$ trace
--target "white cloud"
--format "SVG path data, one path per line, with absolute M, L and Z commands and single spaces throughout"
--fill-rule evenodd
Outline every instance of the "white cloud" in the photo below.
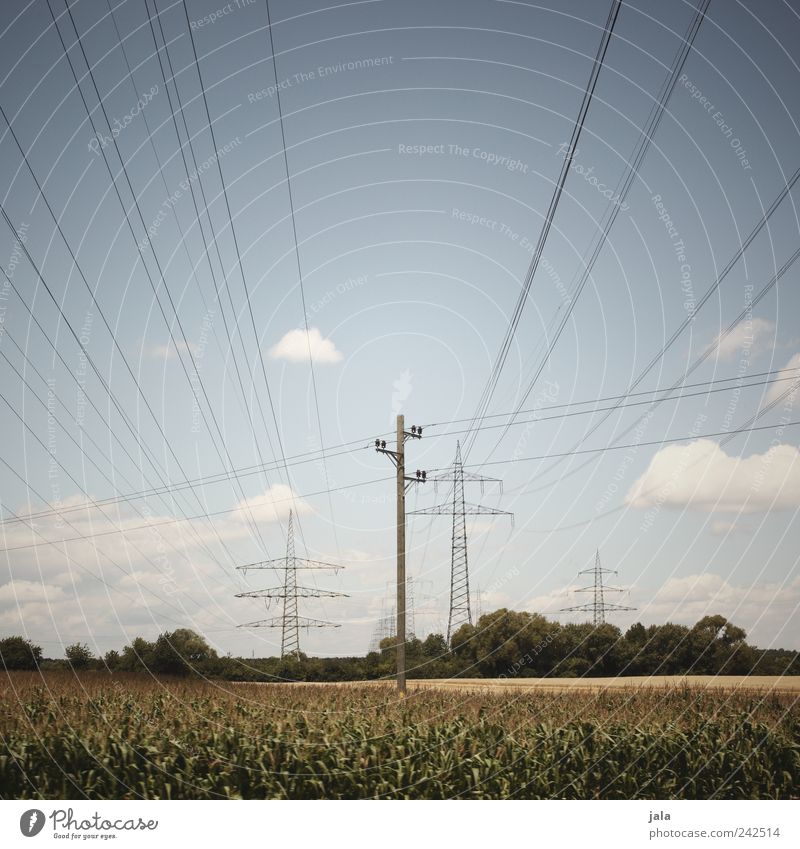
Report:
M 770 320 L 762 318 L 754 318 L 750 321 L 739 322 L 727 335 L 718 334 L 709 348 L 717 348 L 717 356 L 719 360 L 729 361 L 740 357 L 744 349 L 750 349 L 750 356 L 755 356 L 774 346 L 774 338 L 775 324 Z
M 20 605 L 31 602 L 38 602 L 57 601 L 64 598 L 63 588 L 27 580 L 14 580 L 0 586 L 0 605 L 6 606 L 6 604 L 11 603 Z
M 291 362 L 309 362 L 309 352 L 315 363 L 337 363 L 343 359 L 343 355 L 336 347 L 332 340 L 323 338 L 318 328 L 312 326 L 307 332 L 302 329 L 295 329 L 286 333 L 279 342 L 269 350 L 269 356 L 274 359 L 282 359 Z
M 789 389 L 800 376 L 800 371 L 793 374 L 775 375 L 779 378 L 792 377 L 792 380 L 780 380 L 771 385 L 766 397 L 766 402 L 770 403 L 780 396 Z M 787 369 L 800 369 L 800 353 L 795 353 L 783 368 Z M 798 390 L 794 389 L 785 399 L 785 403 L 790 404 L 794 402 L 797 398 Z
M 736 534 L 742 534 L 749 535 L 753 533 L 753 528 L 747 523 L 737 519 L 732 521 L 722 520 L 714 520 L 711 524 L 710 528 L 712 535 L 717 536 L 724 537 Z
M 563 608 L 583 604 L 589 598 L 575 593 L 580 585 L 576 584 L 571 584 L 563 587 L 554 589 L 547 593 L 531 597 L 525 600 L 523 607 L 528 612 L 541 614 L 551 618 L 558 618 L 561 614 Z M 509 596 L 505 596 L 502 605 L 498 604 L 497 606 L 506 606 L 515 607 L 516 603 Z M 490 611 L 493 607 L 494 603 L 485 603 L 484 608 Z
M 638 508 L 658 507 L 687 508 L 703 511 L 743 512 L 748 513 L 800 507 L 800 453 L 796 447 L 784 444 L 772 447 L 764 453 L 742 458 L 727 455 L 713 440 L 701 439 L 684 446 L 670 445 L 657 452 L 643 475 L 634 483 L 625 498 L 626 503 Z
M 255 601 L 236 598 L 236 593 L 259 587 L 230 567 L 258 560 L 259 543 L 249 523 L 250 509 L 273 557 L 285 550 L 285 540 L 275 520 L 284 523 L 291 506 L 304 515 L 313 511 L 308 502 L 296 497 L 290 487 L 277 484 L 241 502 L 228 502 L 231 511 L 213 515 L 213 524 L 206 518 L 176 520 L 167 512 L 147 511 L 144 517 L 136 513 L 133 504 L 106 508 L 109 518 L 77 496 L 66 497 L 64 506 L 81 507 L 65 515 L 74 526 L 59 524 L 57 515 L 41 516 L 35 520 L 40 537 L 21 521 L 1 525 L 3 547 L 10 548 L 2 565 L 7 576 L 0 580 L 0 634 L 25 634 L 43 647 L 46 656 L 61 656 L 64 645 L 78 640 L 88 642 L 94 650 L 119 649 L 138 634 L 152 640 L 160 631 L 186 626 L 206 635 L 209 640 L 219 640 L 221 650 L 250 651 L 254 641 L 268 640 L 256 652 L 273 653 L 279 651 L 269 631 L 246 637 L 236 630 L 237 624 L 263 617 L 263 609 Z M 348 607 L 338 604 L 326 614 L 311 598 L 304 603 L 305 615 L 342 621 Z M 322 585 L 339 590 L 347 572 L 323 577 Z M 325 646 L 304 635 L 303 648 L 313 652 Z M 341 562 L 350 567 L 354 556 L 369 557 L 365 552 L 348 552 Z M 49 545 L 42 541 L 84 536 L 61 545 Z M 88 535 L 113 531 L 115 525 L 124 531 L 97 537 Z M 339 562 L 321 552 L 318 559 Z M 354 653 L 360 646 L 345 647 Z
M 284 484 L 274 484 L 262 494 L 242 500 L 238 502 L 233 515 L 237 519 L 244 522 L 252 520 L 256 522 L 271 522 L 282 521 L 287 518 L 291 509 L 297 514 L 304 514 L 311 511 L 311 507 L 294 493 L 290 487 Z
M 169 360 L 177 358 L 178 352 L 184 353 L 191 352 L 192 356 L 196 356 L 198 352 L 198 347 L 190 343 L 188 345 L 181 340 L 176 340 L 176 343 L 169 342 L 165 344 L 157 343 L 153 343 L 145 347 L 145 352 L 150 358 L 162 360 Z

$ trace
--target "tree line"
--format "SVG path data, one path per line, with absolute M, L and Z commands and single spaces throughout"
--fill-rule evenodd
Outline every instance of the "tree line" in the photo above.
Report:
M 767 675 L 800 674 L 800 652 L 777 649 L 762 650 L 747 644 L 745 631 L 720 615 L 705 616 L 692 627 L 670 623 L 646 626 L 637 622 L 623 633 L 617 626 L 607 623 L 596 626 L 589 623 L 562 625 L 540 614 L 501 609 L 481 616 L 476 624 L 463 624 L 454 634 L 449 647 L 441 633 L 407 640 L 406 653 L 409 678 L 443 678 L 597 677 L 692 674 Z M 86 644 L 76 643 L 65 648 L 65 659 L 44 659 L 41 647 L 17 635 L 0 640 L 0 661 L 7 670 L 88 669 L 176 676 L 195 676 L 244 681 L 333 681 L 373 680 L 391 677 L 395 672 L 395 637 L 382 640 L 379 650 L 360 657 L 272 657 L 253 659 L 219 655 L 200 634 L 186 628 L 160 634 L 153 642 L 138 636 L 120 651 L 112 650 L 96 658 Z

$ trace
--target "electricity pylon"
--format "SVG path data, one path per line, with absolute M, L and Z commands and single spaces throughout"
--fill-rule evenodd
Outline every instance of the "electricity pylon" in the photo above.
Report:
M 594 627 L 604 624 L 606 612 L 621 611 L 631 611 L 637 608 L 620 605 L 605 601 L 605 592 L 624 592 L 624 589 L 605 585 L 603 576 L 609 574 L 618 574 L 616 570 L 606 569 L 600 566 L 599 549 L 596 553 L 595 565 L 578 573 L 579 575 L 588 574 L 593 574 L 593 585 L 577 589 L 575 592 L 593 592 L 593 600 L 584 604 L 561 609 L 561 612 L 592 612 Z
M 381 608 L 381 615 L 376 621 L 368 651 L 373 652 L 380 650 L 380 644 L 383 639 L 394 638 L 396 634 L 395 624 L 396 610 L 395 605 L 389 605 L 387 614 L 387 605 L 385 601 Z M 406 582 L 406 643 L 416 637 L 415 624 L 415 603 L 413 577 L 407 577 Z
M 494 508 L 466 502 L 464 492 L 465 481 L 480 483 L 482 493 L 485 483 L 501 483 L 499 479 L 486 477 L 464 471 L 461 454 L 460 442 L 458 442 L 453 466 L 441 474 L 430 476 L 428 480 L 453 483 L 453 493 L 452 502 L 412 511 L 412 515 L 453 515 L 451 554 L 451 573 L 450 606 L 448 619 L 447 638 L 448 646 L 456 629 L 464 623 L 473 624 L 471 605 L 467 547 L 466 515 L 507 515 L 513 517 L 513 513 Z
M 382 649 L 380 645 L 383 639 L 394 636 L 394 628 L 391 621 L 393 616 L 394 611 L 393 607 L 387 614 L 385 604 L 382 605 L 380 617 L 376 621 L 375 627 L 369 647 L 368 652 L 378 652 Z
M 287 537 L 286 557 L 248 564 L 237 568 L 246 573 L 249 570 L 275 570 L 284 572 L 283 586 L 236 594 L 236 598 L 261 598 L 282 600 L 282 615 L 245 624 L 238 627 L 245 628 L 265 627 L 281 629 L 281 657 L 300 655 L 299 633 L 300 629 L 335 627 L 341 627 L 340 624 L 302 617 L 298 613 L 298 598 L 343 597 L 347 594 L 297 585 L 297 570 L 332 570 L 336 572 L 343 567 L 333 564 L 297 557 L 295 551 L 293 524 L 293 514 L 290 510 Z

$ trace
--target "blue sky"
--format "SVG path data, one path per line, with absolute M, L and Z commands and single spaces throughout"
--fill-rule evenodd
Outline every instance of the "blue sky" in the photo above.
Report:
M 0 197 L 18 238 L 0 221 L 1 327 L 3 573 L 0 577 L 0 633 L 26 633 L 54 656 L 77 638 L 102 651 L 183 624 L 203 632 L 221 652 L 274 654 L 280 634 L 235 627 L 277 611 L 233 594 L 278 580 L 240 575 L 235 566 L 282 554 L 290 505 L 300 514 L 299 551 L 347 568 L 312 580 L 350 597 L 304 604 L 302 613 L 343 626 L 302 635 L 303 649 L 318 654 L 364 653 L 388 598 L 394 567 L 392 468 L 368 446 L 393 428 L 396 412 L 426 427 L 423 440 L 409 445 L 410 467 L 446 468 L 476 408 L 503 339 L 543 222 L 609 8 L 596 2 L 270 2 L 278 78 L 274 72 L 264 2 L 160 1 L 110 0 L 110 7 L 50 0 L 84 100 L 45 1 L 4 3 L 0 31 L 0 101 L 44 197 L 5 122 L 0 122 Z M 800 647 L 797 530 L 800 478 L 793 395 L 756 421 L 761 430 L 721 438 L 747 421 L 791 383 L 765 383 L 764 373 L 800 365 L 797 270 L 791 267 L 691 376 L 690 383 L 733 378 L 727 389 L 659 404 L 644 428 L 622 435 L 648 407 L 618 410 L 587 436 L 603 414 L 560 416 L 578 402 L 623 394 L 694 308 L 798 167 L 797 13 L 788 2 L 712 2 L 650 148 L 580 297 L 572 304 L 573 287 L 694 13 L 694 5 L 637 0 L 622 7 L 559 207 L 488 413 L 515 410 L 562 314 L 573 311 L 525 405 L 545 421 L 479 430 L 466 461 L 474 471 L 503 478 L 504 487 L 469 493 L 470 500 L 515 512 L 515 521 L 478 519 L 470 525 L 470 572 L 484 612 L 500 605 L 558 615 L 598 547 L 605 566 L 619 570 L 620 601 L 638 609 L 612 621 L 686 622 L 718 611 L 744 627 L 760 646 Z M 790 192 L 717 290 L 637 389 L 671 387 L 798 249 L 797 190 Z M 414 577 L 418 632 L 439 631 L 446 620 L 451 529 L 447 517 L 410 517 L 408 572 Z M 85 503 L 209 476 L 215 480 L 96 508 Z M 299 251 L 296 255 L 275 86 L 279 89 Z M 409 506 L 430 507 L 448 495 L 429 486 L 410 495 Z M 629 447 L 552 459 L 534 458 L 613 445 Z M 33 528 L 12 514 L 40 513 Z

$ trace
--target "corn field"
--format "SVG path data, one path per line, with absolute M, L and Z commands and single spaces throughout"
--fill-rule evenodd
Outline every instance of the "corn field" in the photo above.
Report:
M 797 695 L 686 690 L 510 694 L 416 691 L 401 701 L 389 687 L 348 685 L 306 686 L 167 681 L 107 674 L 11 673 L 0 676 L 0 797 L 89 799 L 324 798 L 517 798 L 728 799 L 797 797 L 800 792 L 800 727 Z

